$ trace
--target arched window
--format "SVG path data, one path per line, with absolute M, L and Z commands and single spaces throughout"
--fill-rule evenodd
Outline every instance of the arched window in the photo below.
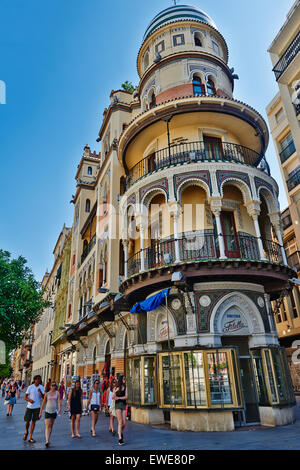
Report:
M 195 33 L 194 38 L 194 39 L 195 46 L 201 47 L 203 46 L 202 41 L 202 39 L 200 33 Z
M 88 169 L 88 175 L 92 175 L 92 167 L 89 166 Z
M 90 200 L 88 199 L 87 198 L 86 203 L 85 210 L 86 212 L 90 212 Z
M 149 53 L 147 52 L 144 56 L 144 71 L 148 68 L 149 64 Z
M 207 94 L 213 96 L 211 95 L 215 95 L 216 93 L 215 85 L 212 79 L 210 77 L 207 82 Z
M 153 91 L 150 99 L 149 106 L 150 109 L 154 108 L 156 105 L 156 97 L 154 91 Z
M 195 75 L 193 78 L 193 90 L 194 96 L 205 95 L 205 88 L 201 81 L 200 77 L 199 77 Z

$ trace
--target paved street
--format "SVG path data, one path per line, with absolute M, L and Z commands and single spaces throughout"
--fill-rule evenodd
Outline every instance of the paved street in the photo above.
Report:
M 125 446 L 119 447 L 117 436 L 112 436 L 108 431 L 108 419 L 101 413 L 100 420 L 97 424 L 97 437 L 93 438 L 90 433 L 90 417 L 82 417 L 80 433 L 82 438 L 71 439 L 69 420 L 67 413 L 57 418 L 54 427 L 54 432 L 49 450 L 142 450 L 146 449 L 153 450 L 237 450 L 291 450 L 300 449 L 300 397 L 298 397 L 295 410 L 297 419 L 295 424 L 277 428 L 265 428 L 261 427 L 253 429 L 249 428 L 226 433 L 202 433 L 180 432 L 128 422 L 124 435 Z M 12 418 L 6 416 L 6 408 L 1 397 L 0 416 L 0 450 L 35 449 L 44 449 L 44 420 L 38 421 L 34 435 L 36 443 L 31 444 L 22 440 L 24 432 L 24 423 L 23 419 L 25 407 L 25 402 L 22 397 L 15 406 Z

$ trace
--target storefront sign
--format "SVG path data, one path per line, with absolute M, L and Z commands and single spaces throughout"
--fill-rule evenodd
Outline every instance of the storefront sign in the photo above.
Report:
M 165 314 L 160 316 L 160 320 L 158 323 L 158 336 L 157 341 L 167 341 L 168 339 L 168 326 L 167 315 Z M 171 319 L 169 315 L 169 337 L 172 338 L 174 337 L 174 332 Z
M 222 324 L 221 330 L 223 334 L 242 335 L 249 335 L 249 329 L 247 321 L 243 314 L 242 314 L 236 309 L 231 309 L 223 315 Z

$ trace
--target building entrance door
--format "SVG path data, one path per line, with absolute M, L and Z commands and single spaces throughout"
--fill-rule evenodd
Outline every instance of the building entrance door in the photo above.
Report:
M 255 381 L 253 366 L 248 344 L 249 338 L 248 336 L 229 336 L 231 335 L 222 337 L 222 346 L 238 346 L 241 383 L 242 390 L 244 401 L 244 409 L 243 418 L 239 421 L 244 425 L 256 424 L 260 423 L 259 406 L 258 396 Z

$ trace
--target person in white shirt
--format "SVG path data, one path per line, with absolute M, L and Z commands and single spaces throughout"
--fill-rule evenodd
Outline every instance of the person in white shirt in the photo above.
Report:
M 24 399 L 28 402 L 24 417 L 25 425 L 25 433 L 23 438 L 24 442 L 27 439 L 30 422 L 32 420 L 29 436 L 28 442 L 32 443 L 36 442 L 32 437 L 35 427 L 35 423 L 39 418 L 41 403 L 44 397 L 44 389 L 41 384 L 42 380 L 40 375 L 36 375 L 33 379 L 33 384 L 28 387 L 26 391 Z

